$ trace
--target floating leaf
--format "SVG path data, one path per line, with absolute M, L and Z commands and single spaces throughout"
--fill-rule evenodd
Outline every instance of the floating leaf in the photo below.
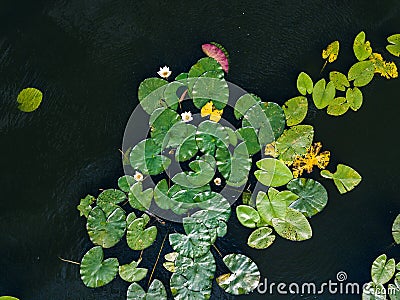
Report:
M 80 200 L 80 204 L 77 207 L 77 208 L 80 212 L 80 216 L 84 216 L 87 218 L 92 208 L 91 204 L 93 204 L 96 200 L 96 198 L 90 195 L 87 195 L 86 197 Z
M 87 220 L 87 229 L 90 239 L 95 245 L 99 245 L 104 248 L 108 248 L 112 247 L 118 243 L 123 236 L 125 232 L 126 226 L 126 219 L 125 212 L 120 208 L 116 208 L 107 218 L 103 211 L 99 207 L 95 207 L 90 213 Z
M 157 236 L 157 228 L 154 226 L 148 227 L 150 228 L 145 229 L 149 219 L 147 215 L 145 215 L 140 218 L 135 219 L 132 223 L 128 225 L 126 236 L 127 242 L 129 247 L 133 250 L 142 250 L 147 248 L 152 245 L 155 240 Z M 146 216 L 147 218 L 143 217 Z
M 237 218 L 242 225 L 249 228 L 255 228 L 260 221 L 260 217 L 258 213 L 253 207 L 245 205 L 239 205 L 236 209 Z
M 346 88 L 350 87 L 350 84 L 347 78 L 343 73 L 336 71 L 332 71 L 329 75 L 330 81 L 332 81 L 333 82 L 336 89 L 341 91 L 345 91 L 346 89 Z
M 388 42 L 392 45 L 387 45 L 386 47 L 387 51 L 393 55 L 399 57 L 400 57 L 400 34 L 395 34 L 387 38 Z
M 106 216 L 107 217 L 117 208 L 119 207 L 116 205 L 126 200 L 126 196 L 125 193 L 119 190 L 113 189 L 107 189 L 102 192 L 98 197 L 96 202 L 98 206 L 102 209 Z
M 356 111 L 362 106 L 363 100 L 363 95 L 361 91 L 356 87 L 352 88 L 348 88 L 346 92 L 346 99 L 349 104 L 350 108 L 354 111 Z
M 202 58 L 198 60 L 196 64 L 192 66 L 188 74 L 188 77 L 199 77 L 210 71 L 215 71 L 215 74 L 217 74 L 217 78 L 223 78 L 224 74 L 221 65 L 214 59 L 210 57 L 205 57 L 207 58 Z
M 396 64 L 393 62 L 388 62 L 384 61 L 381 54 L 377 53 L 373 53 L 368 59 L 374 63 L 375 71 L 375 73 L 379 73 L 382 77 L 388 78 L 386 79 L 396 78 L 398 77 L 398 73 Z
M 384 284 L 388 282 L 393 276 L 395 272 L 395 262 L 394 258 L 387 260 L 387 255 L 383 254 L 378 257 L 375 260 L 372 265 L 371 270 L 371 274 L 373 282 L 378 285 L 379 284 Z
M 129 202 L 132 208 L 137 209 L 143 211 L 148 210 L 150 207 L 153 196 L 153 190 L 150 188 L 146 190 L 143 191 L 143 189 L 142 182 L 136 182 L 130 189 L 128 196 Z
M 202 256 L 208 252 L 211 244 L 211 239 L 209 235 L 208 230 L 203 229 L 203 231 L 196 234 L 187 235 L 176 233 L 169 235 L 170 244 L 172 248 L 183 256 L 193 258 Z
M 146 277 L 147 273 L 148 270 L 144 268 L 138 268 L 138 262 L 134 261 L 133 261 L 129 264 L 127 264 L 119 266 L 119 274 L 122 279 L 128 282 L 136 282 L 141 280 Z
M 215 156 L 217 166 L 218 170 L 224 178 L 228 179 L 230 174 L 231 168 L 231 154 L 228 148 L 220 148 L 220 147 L 216 149 Z
M 18 108 L 20 110 L 24 112 L 32 112 L 37 109 L 40 105 L 42 101 L 43 95 L 41 91 L 35 88 L 24 88 L 19 94 L 17 98 L 17 102 L 19 103 Z
M 291 208 L 287 208 L 286 214 L 284 218 L 276 218 L 272 219 L 272 224 L 276 232 L 282 237 L 289 240 L 296 241 L 301 241 L 309 239 L 312 237 L 312 230 L 310 225 L 308 221 L 304 215 L 300 212 Z
M 354 81 L 354 86 L 359 87 L 365 86 L 366 85 L 372 81 L 374 75 L 375 67 L 373 62 L 368 60 L 369 61 L 362 61 L 355 64 L 351 67 L 348 73 L 348 77 L 349 81 L 355 80 Z
M 273 188 L 269 188 L 268 195 L 262 191 L 259 192 L 256 199 L 256 204 L 257 210 L 260 216 L 265 223 L 272 226 L 272 220 L 275 218 L 284 218 L 286 214 L 287 209 L 292 202 L 300 197 L 290 191 L 279 191 Z
M 103 286 L 107 284 L 113 280 L 116 276 L 118 269 L 119 264 L 117 258 L 111 258 L 104 260 L 103 250 L 99 245 L 90 249 L 84 256 L 81 262 L 80 268 L 80 272 L 81 278 L 84 284 L 88 287 L 94 288 Z
M 276 149 L 279 154 L 279 158 L 286 162 L 292 162 L 296 156 L 300 155 L 304 155 L 310 147 L 313 139 L 314 133 L 313 127 L 309 125 L 296 125 L 287 130 L 283 132 L 282 136 L 280 136 L 276 142 Z
M 296 178 L 302 175 L 305 170 L 307 173 L 311 173 L 313 171 L 313 167 L 316 166 L 321 169 L 325 169 L 329 162 L 330 158 L 330 152 L 328 151 L 320 152 L 322 145 L 319 141 L 307 149 L 306 154 L 301 156 L 296 156 L 294 160 L 292 165 L 293 173 L 293 177 Z
M 159 174 L 169 167 L 171 160 L 167 157 L 160 154 L 161 150 L 161 146 L 157 145 L 152 139 L 145 139 L 137 144 L 132 150 L 130 156 L 130 160 L 131 166 L 146 175 L 155 175 Z
M 275 235 L 270 234 L 272 233 L 272 229 L 268 227 L 262 227 L 253 231 L 249 237 L 247 242 L 250 247 L 257 249 L 265 249 L 272 245 L 276 237 L 275 236 Z
M 288 167 L 281 161 L 273 158 L 264 158 L 256 163 L 261 170 L 256 170 L 254 173 L 258 181 L 267 186 L 271 186 L 275 187 L 284 185 L 290 181 L 293 177 L 292 173 Z
M 356 171 L 350 167 L 342 164 L 337 165 L 337 171 L 333 174 L 331 173 L 327 170 L 322 170 L 321 172 L 321 176 L 326 178 L 333 179 L 336 186 L 341 194 L 345 193 L 352 190 L 355 187 L 360 183 L 362 178 L 360 174 Z
M 298 97 L 293 98 L 286 101 L 282 108 L 283 108 L 286 117 L 286 121 L 288 126 L 292 126 L 297 125 L 303 121 L 307 114 L 308 107 L 308 103 L 307 98 L 302 96 L 298 96 Z
M 134 177 L 133 177 L 129 175 L 124 175 L 118 179 L 118 186 L 122 191 L 126 193 L 129 192 L 130 188 L 134 185 L 136 181 L 135 181 Z
M 227 180 L 227 184 L 231 186 L 239 187 L 243 185 L 247 182 L 249 173 L 251 166 L 251 160 L 249 157 L 246 144 L 242 142 L 235 148 L 233 154 L 231 158 L 231 169 L 229 177 Z
M 132 283 L 129 287 L 127 291 L 127 300 L 167 300 L 167 294 L 164 286 L 161 281 L 160 281 L 156 279 L 154 280 L 153 280 L 148 290 L 147 295 L 146 293 L 140 285 L 136 283 Z
M 328 45 L 326 49 L 322 51 L 322 57 L 323 59 L 327 59 L 330 63 L 334 62 L 337 58 L 339 53 L 339 48 L 340 46 L 339 41 L 335 41 Z
M 173 110 L 166 108 L 159 108 L 152 113 L 150 117 L 149 124 L 151 128 L 151 135 L 152 139 L 156 144 L 160 145 L 164 145 L 164 139 L 166 135 L 173 126 L 173 125 L 181 120 L 181 117 Z
M 225 127 L 220 124 L 210 121 L 203 121 L 198 127 L 196 134 L 196 140 L 200 151 L 207 154 L 214 155 L 216 147 L 229 147 L 230 142 L 230 138 L 228 133 L 225 128 Z
M 371 282 L 367 284 L 366 284 L 363 289 L 362 300 L 385 300 L 387 299 L 386 296 L 387 293 L 385 288 L 382 284 L 376 285 L 375 283 Z
M 298 196 L 299 198 L 292 203 L 290 207 L 299 211 L 303 213 L 306 217 L 311 217 L 319 212 L 323 210 L 327 203 L 328 199 L 328 195 L 326 190 L 323 185 L 313 179 L 299 178 L 295 179 L 288 183 L 287 188 L 292 192 Z
M 148 78 L 143 81 L 139 86 L 138 93 L 138 98 L 141 105 L 146 112 L 150 115 L 158 108 L 168 106 L 161 100 L 163 99 L 164 91 L 168 83 L 169 82 L 160 78 Z
M 208 44 L 203 44 L 202 47 L 203 52 L 208 56 L 216 60 L 221 66 L 225 73 L 228 73 L 229 69 L 229 59 L 227 53 L 227 51 L 220 45 L 216 43 L 210 44 L 212 43 Z
M 20 299 L 10 296 L 0 296 L 0 300 L 18 300 Z
M 342 115 L 348 111 L 349 107 L 350 106 L 345 97 L 337 97 L 332 100 L 328 106 L 327 113 L 330 115 L 334 116 L 338 116 Z
M 241 127 L 243 128 L 239 128 L 236 132 L 238 133 L 240 139 L 244 141 L 246 144 L 249 155 L 252 155 L 260 151 L 260 143 L 259 143 L 257 135 L 255 131 L 252 127 Z
M 396 243 L 396 244 L 400 244 L 400 213 L 396 218 L 392 226 L 392 235 Z
M 194 172 L 181 172 L 176 174 L 172 179 L 173 182 L 181 186 L 189 188 L 201 187 L 209 183 L 213 179 L 215 172 L 215 168 L 216 164 L 215 159 L 211 156 L 206 155 L 201 158 L 190 163 L 189 166 Z
M 244 255 L 240 254 L 229 254 L 224 257 L 223 260 L 226 265 L 232 273 L 222 275 L 216 279 L 218 284 L 222 288 L 228 293 L 235 295 L 240 295 L 247 294 L 253 291 L 258 286 L 260 279 L 260 273 L 257 266 L 251 259 Z
M 366 60 L 372 53 L 372 49 L 369 41 L 365 41 L 366 37 L 365 32 L 361 31 L 356 37 L 354 41 L 353 46 L 354 53 L 357 59 L 360 61 Z
M 226 105 L 228 101 L 229 97 L 229 90 L 227 82 L 223 79 L 206 77 L 202 76 L 197 79 L 194 84 L 192 92 L 193 104 L 199 109 L 211 101 L 216 110 L 222 110 Z M 213 117 L 213 114 L 210 115 Z
M 242 96 L 236 101 L 234 109 L 234 114 L 237 120 L 243 117 L 250 108 L 257 104 L 259 105 L 261 103 L 261 99 L 258 97 L 252 94 L 245 94 Z
M 391 300 L 400 300 L 400 289 L 397 285 L 391 284 L 389 284 L 388 287 L 388 292 L 390 299 Z
M 336 92 L 335 85 L 331 80 L 327 85 L 325 79 L 321 79 L 315 84 L 312 96 L 315 105 L 318 109 L 322 109 L 329 105 L 334 98 Z
M 173 205 L 173 203 L 169 197 L 168 194 L 168 190 L 169 188 L 166 179 L 162 179 L 162 180 L 158 182 L 154 189 L 154 200 L 158 207 L 159 207 L 164 210 L 170 209 Z
M 298 77 L 297 80 L 297 88 L 302 95 L 305 96 L 308 92 L 308 94 L 312 94 L 313 90 L 313 82 L 310 76 L 304 72 L 301 72 Z

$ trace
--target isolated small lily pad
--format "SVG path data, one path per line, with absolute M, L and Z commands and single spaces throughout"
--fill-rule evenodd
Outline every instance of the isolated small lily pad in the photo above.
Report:
M 41 91 L 35 88 L 24 88 L 19 94 L 17 98 L 17 99 L 18 104 L 19 102 L 18 109 L 24 112 L 32 112 L 37 109 L 40 105 L 42 101 L 43 97 L 43 95 Z
M 138 268 L 138 262 L 134 261 L 133 261 L 129 264 L 127 264 L 119 266 L 119 274 L 122 279 L 128 282 L 136 282 L 141 280 L 146 277 L 148 270 L 144 268 Z

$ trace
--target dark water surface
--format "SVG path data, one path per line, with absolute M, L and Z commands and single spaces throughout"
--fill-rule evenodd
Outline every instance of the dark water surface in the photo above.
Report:
M 91 246 L 85 228 L 85 221 L 76 210 L 79 199 L 89 193 L 97 195 L 99 188 L 114 187 L 122 171 L 119 152 L 126 123 L 137 102 L 136 90 L 142 80 L 155 74 L 159 66 L 166 64 L 171 67 L 175 75 L 188 69 L 202 54 L 200 44 L 213 40 L 223 44 L 231 53 L 231 69 L 228 80 L 266 99 L 281 103 L 297 94 L 295 85 L 297 74 L 304 70 L 317 79 L 323 62 L 320 56 L 321 49 L 335 39 L 341 40 L 341 51 L 338 62 L 328 68 L 345 72 L 355 61 L 351 49 L 353 37 L 363 29 L 376 51 L 391 59 L 384 49 L 388 35 L 400 32 L 400 4 L 399 0 L 381 1 L 160 1 L 62 0 L 56 1 L 0 0 L 0 184 L 1 190 L 0 213 L 0 294 L 11 294 L 22 299 L 124 299 L 128 284 L 119 279 L 104 287 L 93 290 L 85 287 L 81 281 L 78 266 L 61 262 L 58 256 L 78 261 Z M 307 242 L 294 243 L 279 238 L 270 249 L 263 251 L 250 250 L 245 244 L 250 230 L 243 229 L 232 216 L 227 237 L 216 241 L 222 253 L 241 252 L 253 258 L 270 282 L 324 282 L 335 279 L 339 270 L 348 273 L 347 282 L 367 282 L 370 278 L 370 264 L 375 257 L 384 252 L 400 260 L 399 248 L 392 245 L 391 225 L 399 210 L 399 135 L 400 81 L 377 78 L 364 89 L 364 105 L 359 112 L 335 118 L 321 111 L 310 113 L 307 122 L 315 126 L 317 140 L 333 153 L 331 165 L 346 163 L 357 169 L 363 176 L 363 182 L 357 189 L 343 196 L 339 195 L 332 182 L 324 181 L 330 196 L 327 208 L 311 220 L 315 236 Z M 27 114 L 17 111 L 15 100 L 19 90 L 28 86 L 39 87 L 45 94 L 41 107 L 35 113 Z M 360 296 L 267 296 L 254 293 L 240 299 L 360 299 Z M 118 255 L 122 264 L 137 258 L 137 254 L 119 246 L 105 253 L 109 256 Z M 151 268 L 157 254 L 158 246 L 145 251 L 144 265 Z M 169 274 L 159 265 L 154 276 L 168 283 Z M 234 299 L 215 286 L 212 299 Z M 157 244 L 161 244 L 163 234 L 159 234 Z

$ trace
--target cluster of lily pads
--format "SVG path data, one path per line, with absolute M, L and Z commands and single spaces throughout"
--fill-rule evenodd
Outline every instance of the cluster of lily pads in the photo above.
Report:
M 354 52 L 359 60 L 346 75 L 331 71 L 329 84 L 323 78 L 315 84 L 309 75 L 303 72 L 298 76 L 297 87 L 300 95 L 288 100 L 282 107 L 276 103 L 263 101 L 256 95 L 245 93 L 236 96 L 230 93 L 230 86 L 224 77 L 229 70 L 229 58 L 225 49 L 217 43 L 206 44 L 201 47 L 207 56 L 197 61 L 187 73 L 180 73 L 172 82 L 167 79 L 172 75 L 168 67 L 161 68 L 158 73 L 161 78 L 147 78 L 139 85 L 138 94 L 141 108 L 148 114 L 149 132 L 142 141 L 123 150 L 123 161 L 129 173 L 118 180 L 118 189 L 103 190 L 97 198 L 89 195 L 80 201 L 78 209 L 87 219 L 87 230 L 94 247 L 85 254 L 80 265 L 81 277 L 87 287 L 99 287 L 109 283 L 118 275 L 130 284 L 126 299 L 167 299 L 167 293 L 163 284 L 155 278 L 146 293 L 138 283 L 147 276 L 148 270 L 139 266 L 141 259 L 120 266 L 117 258 L 104 258 L 103 248 L 113 247 L 125 236 L 127 244 L 133 251 L 143 251 L 154 243 L 158 234 L 157 226 L 150 226 L 152 219 L 163 225 L 167 219 L 183 222 L 183 233 L 169 233 L 169 243 L 174 251 L 165 255 L 164 267 L 172 273 L 169 286 L 174 299 L 210 299 L 216 264 L 212 249 L 222 256 L 229 273 L 219 276 L 215 282 L 228 293 L 238 295 L 250 293 L 259 285 L 260 273 L 256 265 L 247 255 L 231 253 L 223 256 L 215 245 L 216 240 L 225 236 L 233 202 L 240 196 L 242 203 L 235 208 L 239 223 L 254 230 L 248 238 L 248 246 L 258 249 L 265 249 L 273 243 L 277 234 L 289 240 L 300 241 L 311 238 L 312 230 L 308 219 L 325 208 L 329 196 L 323 185 L 314 179 L 303 177 L 305 173 L 311 173 L 316 167 L 322 170 L 320 175 L 333 180 L 340 193 L 347 193 L 360 183 L 362 177 L 349 166 L 339 164 L 334 174 L 325 169 L 331 160 L 329 151 L 321 152 L 322 144 L 313 142 L 314 130 L 311 125 L 301 124 L 306 117 L 310 100 L 319 109 L 328 107 L 327 114 L 340 115 L 350 108 L 358 110 L 362 102 L 360 87 L 368 83 L 375 73 L 397 77 L 393 63 L 386 63 L 370 50 L 364 34 L 360 32 L 354 43 Z M 336 41 L 323 51 L 323 58 L 330 62 L 336 61 L 340 43 Z M 234 126 L 221 117 L 233 110 L 227 117 L 241 126 Z M 397 40 L 393 39 L 392 52 L 399 51 Z M 345 92 L 347 97 L 335 97 L 337 91 Z M 253 174 L 249 173 L 254 163 L 258 168 Z

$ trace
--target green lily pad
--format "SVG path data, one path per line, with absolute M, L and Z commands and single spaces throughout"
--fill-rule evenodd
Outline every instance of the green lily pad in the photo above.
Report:
M 170 82 L 165 88 L 163 94 L 163 98 L 165 102 L 168 106 L 169 107 L 174 110 L 177 110 L 179 104 L 180 98 L 181 97 L 178 97 L 177 91 L 181 88 L 186 86 L 186 78 L 185 80 L 181 80 L 175 79 L 178 81 Z
M 222 78 L 214 78 L 215 76 L 213 73 L 211 78 L 207 76 L 209 71 L 202 76 L 197 79 L 194 83 L 192 93 L 193 103 L 197 108 L 201 109 L 204 105 L 210 101 L 212 101 L 215 108 L 219 110 L 225 107 L 229 99 L 229 90 L 227 82 Z
M 138 262 L 134 261 L 133 261 L 129 264 L 127 264 L 119 266 L 119 274 L 122 279 L 128 282 L 136 282 L 141 280 L 146 277 L 148 270 L 145 268 L 138 268 Z
M 375 67 L 373 62 L 368 60 L 369 61 L 365 61 L 359 62 L 353 65 L 350 69 L 348 73 L 348 78 L 349 82 L 354 80 L 354 86 L 359 87 L 365 86 L 366 85 L 371 82 L 374 76 Z
M 118 208 L 117 204 L 124 202 L 126 200 L 126 196 L 125 193 L 119 190 L 113 189 L 107 189 L 102 192 L 98 197 L 96 202 L 98 206 L 102 209 L 106 216 L 108 216 L 117 208 Z
M 151 115 L 149 122 L 151 129 L 151 135 L 152 139 L 155 143 L 159 145 L 163 145 L 165 136 L 173 126 L 173 125 L 181 120 L 181 117 L 173 110 L 166 108 L 159 108 L 154 111 Z
M 24 112 L 32 112 L 37 109 L 40 105 L 42 101 L 43 97 L 43 95 L 41 91 L 35 88 L 24 88 L 19 94 L 17 98 L 18 105 L 18 109 Z
M 276 187 L 284 185 L 290 181 L 293 177 L 293 175 L 289 168 L 281 161 L 273 158 L 264 158 L 255 164 L 262 170 L 256 170 L 254 173 L 258 181 L 267 186 L 271 186 Z
M 148 78 L 143 81 L 139 86 L 138 93 L 138 98 L 141 105 L 144 110 L 150 115 L 158 108 L 167 106 L 165 102 L 163 101 L 164 93 L 165 88 L 167 87 L 168 81 L 158 78 Z
M 231 169 L 231 154 L 228 148 L 222 147 L 224 148 L 217 148 L 215 154 L 216 163 L 218 170 L 225 179 L 229 178 L 230 173 Z
M 366 37 L 365 32 L 361 31 L 356 37 L 353 44 L 353 50 L 356 57 L 359 61 L 363 61 L 367 59 L 372 53 L 372 49 L 369 41 L 365 41 Z
M 209 183 L 213 178 L 215 173 L 215 169 L 216 163 L 214 157 L 205 155 L 201 158 L 190 163 L 189 166 L 194 172 L 181 172 L 176 174 L 172 179 L 173 182 L 181 186 L 189 188 L 201 187 Z
M 393 221 L 392 230 L 392 235 L 396 243 L 396 244 L 400 244 L 400 213 L 396 218 L 394 222 Z
M 239 221 L 243 226 L 250 228 L 255 228 L 259 222 L 260 220 L 260 216 L 257 211 L 253 207 L 245 205 L 239 205 L 236 209 L 236 214 Z
M 326 178 L 333 179 L 336 186 L 341 194 L 351 191 L 353 189 L 361 182 L 362 178 L 360 174 L 356 171 L 350 167 L 342 164 L 337 165 L 337 171 L 333 174 L 327 170 L 322 170 L 320 174 L 321 174 L 322 177 Z
M 269 188 L 268 195 L 265 192 L 261 191 L 257 194 L 256 203 L 256 207 L 259 214 L 261 218 L 266 224 L 271 225 L 274 218 L 279 218 L 283 219 L 290 204 L 300 197 L 290 191 L 279 191 L 273 188 Z
M 199 59 L 196 64 L 192 66 L 190 70 L 189 69 L 188 77 L 199 77 L 205 74 L 206 72 L 213 71 L 218 74 L 218 78 L 222 78 L 224 77 L 224 73 L 220 64 L 214 59 L 209 57 Z
M 169 239 L 171 247 L 177 252 L 186 257 L 190 257 L 191 258 L 203 256 L 205 254 L 209 251 L 211 243 L 211 238 L 209 234 L 208 230 L 203 229 L 202 232 L 195 233 L 193 234 L 187 235 L 176 233 L 169 235 Z
M 329 75 L 330 81 L 332 81 L 333 82 L 336 89 L 341 91 L 345 91 L 346 89 L 346 88 L 350 87 L 350 84 L 347 78 L 343 73 L 336 71 L 332 71 Z
M 136 283 L 132 283 L 129 287 L 127 291 L 127 300 L 167 300 L 167 293 L 165 288 L 161 281 L 160 282 L 158 279 L 154 279 L 156 280 L 153 280 L 149 288 L 147 294 L 140 285 Z
M 298 77 L 297 80 L 297 88 L 302 95 L 305 96 L 308 92 L 308 94 L 312 94 L 313 90 L 313 82 L 310 76 L 304 72 L 301 72 Z
M 163 146 L 162 147 L 163 149 L 168 148 L 178 148 L 187 140 L 192 136 L 194 136 L 196 132 L 197 128 L 193 125 L 188 123 L 182 122 L 178 122 L 174 124 L 173 125 L 166 134 L 164 140 Z
M 363 300 L 386 300 L 387 298 L 386 299 L 387 292 L 385 288 L 382 284 L 376 285 L 375 283 L 371 282 L 367 284 L 366 284 L 363 290 L 362 299 Z
M 236 119 L 239 119 L 243 117 L 250 108 L 257 104 L 258 106 L 261 102 L 261 99 L 258 97 L 252 94 L 245 94 L 242 96 L 236 101 L 234 109 L 234 114 Z
M 90 239 L 95 245 L 99 245 L 105 248 L 110 248 L 117 244 L 123 236 L 125 232 L 126 226 L 126 218 L 124 210 L 118 207 L 107 217 L 100 207 L 95 207 L 90 211 L 87 221 L 87 229 Z
M 388 292 L 390 299 L 391 300 L 400 300 L 400 288 L 397 286 L 393 284 L 389 284 L 388 287 Z
M 336 91 L 334 82 L 330 80 L 328 84 L 327 85 L 325 79 L 321 79 L 315 84 L 312 96 L 315 105 L 318 109 L 322 109 L 329 105 L 333 100 L 335 96 Z
M 118 179 L 118 186 L 123 192 L 128 193 L 130 189 L 135 183 L 136 182 L 134 178 L 135 177 L 133 177 L 129 175 L 124 175 Z
M 178 147 L 176 151 L 175 158 L 178 162 L 181 162 L 186 161 L 192 158 L 197 154 L 199 150 L 195 135 L 191 135 L 180 145 Z
M 207 154 L 214 155 L 216 147 L 229 147 L 230 142 L 230 138 L 228 133 L 225 128 L 225 127 L 218 123 L 211 121 L 206 120 L 201 123 L 198 127 L 196 134 L 196 140 L 200 151 Z
M 287 208 L 286 214 L 284 218 L 276 218 L 272 219 L 272 224 L 276 232 L 282 237 L 289 240 L 296 241 L 301 241 L 309 239 L 312 237 L 312 230 L 310 225 L 306 217 L 300 212 L 291 208 Z
M 87 218 L 92 208 L 91 204 L 93 204 L 96 200 L 96 198 L 90 195 L 87 195 L 86 197 L 80 200 L 80 204 L 77 207 L 77 208 L 80 212 L 80 216 L 84 216 Z
M 257 249 L 265 249 L 272 245 L 275 240 L 276 236 L 272 234 L 272 229 L 268 227 L 262 227 L 253 231 L 249 237 L 247 242 L 250 247 Z
M 126 236 L 128 246 L 133 250 L 142 250 L 147 248 L 152 245 L 155 240 L 157 236 L 157 228 L 154 226 L 145 229 L 146 226 L 149 220 L 148 216 L 146 215 L 136 219 L 128 225 Z
M 237 132 L 239 136 L 239 139 L 243 140 L 246 144 L 249 155 L 252 155 L 260 151 L 260 144 L 258 140 L 257 134 L 253 128 L 251 127 L 241 127 L 243 128 L 239 128 L 236 132 Z
M 240 295 L 247 294 L 251 292 L 256 289 L 259 283 L 260 279 L 260 273 L 256 264 L 248 257 L 244 255 L 240 254 L 229 254 L 224 257 L 223 260 L 225 264 L 229 269 L 232 273 L 225 274 L 218 277 L 217 280 L 218 285 L 228 293 L 235 295 Z
M 348 88 L 346 92 L 346 99 L 349 104 L 350 108 L 354 111 L 356 111 L 362 106 L 363 100 L 363 95 L 361 91 L 361 90 L 356 87 L 352 88 Z
M 338 116 L 342 115 L 348 111 L 349 107 L 350 106 L 345 97 L 337 97 L 333 99 L 328 106 L 327 113 L 330 115 L 334 116 Z
M 323 185 L 316 181 L 312 179 L 301 178 L 297 178 L 288 183 L 287 188 L 292 192 L 298 196 L 299 198 L 292 203 L 290 207 L 299 211 L 303 213 L 306 217 L 311 217 L 324 209 L 327 203 L 328 199 L 328 195 L 326 190 Z
M 80 272 L 81 278 L 83 282 L 87 287 L 94 288 L 103 286 L 109 283 L 116 277 L 118 270 L 119 264 L 117 258 L 111 258 L 104 260 L 103 250 L 99 245 L 90 249 L 83 257 L 80 266 Z
M 387 255 L 383 254 L 378 257 L 375 260 L 372 265 L 371 270 L 371 274 L 372 280 L 376 285 L 380 284 L 384 284 L 391 280 L 395 272 L 395 262 L 394 258 L 387 260 Z
M 161 150 L 161 146 L 157 145 L 152 139 L 145 139 L 137 144 L 132 150 L 130 154 L 130 160 L 131 166 L 146 175 L 157 175 L 164 171 L 170 165 L 171 161 L 167 156 L 160 155 Z
M 234 149 L 233 154 L 231 158 L 230 171 L 229 177 L 226 182 L 229 186 L 239 187 L 243 185 L 247 182 L 249 173 L 251 166 L 251 160 L 248 153 L 246 143 L 242 142 Z
M 313 139 L 314 133 L 313 127 L 309 125 L 296 125 L 287 130 L 284 131 L 282 135 L 276 142 L 276 149 L 279 154 L 280 159 L 286 162 L 292 162 L 296 156 L 300 155 L 304 155 L 310 147 Z
M 18 298 L 10 296 L 0 296 L 0 300 L 20 300 Z
M 292 126 L 300 124 L 305 118 L 307 114 L 308 108 L 308 103 L 307 98 L 302 96 L 297 96 L 299 97 L 292 98 L 285 102 L 285 103 L 282 108 L 285 114 L 286 120 L 288 126 Z
M 169 199 L 168 192 L 169 188 L 166 179 L 162 179 L 162 180 L 158 182 L 154 189 L 154 200 L 158 207 L 159 207 L 164 210 L 170 209 L 173 205 L 173 203 L 170 198 Z
M 386 46 L 387 51 L 393 55 L 399 57 L 400 57 L 400 34 L 395 34 L 387 38 L 388 41 L 391 45 Z
M 143 191 L 143 187 L 142 182 L 136 182 L 130 189 L 129 193 L 128 194 L 129 204 L 130 204 L 132 208 L 144 211 L 148 210 L 150 208 L 152 199 L 153 197 L 153 189 L 149 188 L 149 189 Z

